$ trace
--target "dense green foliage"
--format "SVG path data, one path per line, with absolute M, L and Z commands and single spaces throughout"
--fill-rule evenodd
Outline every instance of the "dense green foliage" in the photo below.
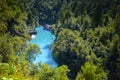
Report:
M 107 79 L 106 75 L 107 76 L 106 74 L 100 66 L 96 66 L 92 63 L 90 62 L 86 62 L 85 65 L 81 66 L 81 72 L 79 73 L 78 74 L 76 78 L 76 80 L 107 80 L 106 77 Z
M 68 77 L 71 80 L 77 79 L 75 80 L 120 80 L 120 23 L 120 0 L 0 0 L 0 80 L 10 79 L 17 80 L 68 80 Z M 32 44 L 28 45 L 26 41 L 30 40 L 30 36 L 28 35 L 29 31 L 34 29 L 39 23 L 43 24 L 47 23 L 52 24 L 52 30 L 56 37 L 55 43 L 51 47 L 53 51 L 53 56 L 59 65 L 59 68 L 51 68 L 46 64 L 40 65 L 36 65 L 31 62 L 35 59 L 36 52 L 40 53 L 40 49 L 35 45 Z
M 55 42 L 52 47 L 54 59 L 59 63 L 57 64 L 61 65 L 66 64 L 70 70 L 70 72 L 68 75 L 70 79 L 75 79 L 76 76 L 79 71 L 79 74 L 77 78 L 77 79 L 84 80 L 108 80 L 106 79 L 113 80 L 119 80 L 120 78 L 118 75 L 120 75 L 120 61 L 119 63 L 120 55 L 120 19 L 120 11 L 119 7 L 120 3 L 118 0 L 77 0 L 72 1 L 68 0 L 64 3 L 63 2 L 61 9 L 59 13 L 59 18 L 55 24 L 51 26 L 55 35 L 56 33 L 57 38 Z M 96 72 L 93 68 L 93 74 L 88 72 L 84 72 L 83 68 L 84 69 L 88 68 L 85 66 L 92 68 L 93 65 L 99 68 L 100 67 L 102 66 L 101 70 L 99 70 L 103 72 Z M 102 78 L 98 79 L 94 77 L 100 75 L 101 77 L 105 77 L 104 79 Z M 85 62 L 91 62 L 92 60 L 92 65 Z M 107 76 L 102 75 L 102 74 L 103 73 L 107 75 Z M 95 74 L 97 73 L 101 73 L 101 74 Z M 80 74 L 80 79 L 79 77 Z
M 23 0 L 25 1 L 19 0 L 0 0 L 0 80 L 54 80 L 52 79 L 59 80 L 68 80 L 68 78 L 66 74 L 69 72 L 69 69 L 64 65 L 54 69 L 50 68 L 49 66 L 44 64 L 42 65 L 37 65 L 33 64 L 33 62 L 36 58 L 35 53 L 41 53 L 40 50 L 37 45 L 31 44 L 27 45 L 29 44 L 27 42 L 30 40 L 29 31 L 32 30 L 39 24 L 36 23 L 40 21 L 38 19 L 37 21 L 35 20 L 39 18 L 34 17 L 36 16 L 35 12 L 31 10 L 33 2 L 35 2 L 31 0 L 29 3 L 29 0 Z

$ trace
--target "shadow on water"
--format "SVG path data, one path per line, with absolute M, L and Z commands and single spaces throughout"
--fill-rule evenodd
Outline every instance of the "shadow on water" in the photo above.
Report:
M 51 45 L 47 45 L 42 48 L 44 49 L 51 47 L 49 46 Z

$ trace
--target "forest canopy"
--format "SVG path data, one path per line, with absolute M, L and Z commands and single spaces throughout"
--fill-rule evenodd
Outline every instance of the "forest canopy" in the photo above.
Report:
M 120 24 L 120 0 L 0 0 L 0 80 L 120 80 Z M 31 44 L 28 45 L 27 43 L 30 39 L 29 32 L 39 25 L 43 25 L 46 24 L 51 24 L 51 31 L 56 35 L 56 39 L 51 47 L 53 55 L 54 60 L 60 65 L 56 68 L 52 68 L 46 64 L 33 64 L 33 62 L 36 58 L 36 52 L 41 54 L 41 51 L 37 45 Z

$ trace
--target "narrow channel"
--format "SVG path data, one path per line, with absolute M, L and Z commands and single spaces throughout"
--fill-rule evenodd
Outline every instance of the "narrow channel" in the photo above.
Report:
M 41 62 L 41 64 L 46 63 L 51 67 L 57 67 L 58 65 L 54 60 L 52 57 L 52 52 L 50 48 L 50 45 L 54 43 L 55 37 L 56 39 L 55 35 L 50 32 L 51 31 L 46 30 L 41 26 L 38 27 L 34 29 L 37 31 L 37 34 L 32 36 L 34 37 L 30 42 L 30 44 L 35 44 L 41 49 L 41 53 L 43 53 L 36 56 L 36 60 L 33 62 L 36 64 L 39 62 Z

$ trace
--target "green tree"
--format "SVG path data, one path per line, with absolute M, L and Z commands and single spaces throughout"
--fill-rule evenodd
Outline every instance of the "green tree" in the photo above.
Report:
M 82 67 L 81 65 L 81 70 L 78 74 L 76 78 L 76 80 L 107 80 L 107 73 L 102 69 L 103 68 L 98 65 L 95 65 L 91 62 L 86 62 Z
M 28 61 L 31 62 L 36 59 L 36 55 L 40 53 L 41 53 L 40 49 L 37 45 L 33 44 L 29 44 L 28 47 L 28 49 L 27 47 L 25 52 L 26 54 L 26 59 L 30 60 Z
M 67 76 L 68 71 L 69 73 L 69 68 L 68 70 L 67 66 L 64 65 L 57 68 L 53 68 L 53 69 L 48 66 L 47 64 L 42 64 L 44 65 L 41 65 L 38 75 L 38 80 L 55 80 L 53 79 L 58 80 L 69 80 Z

